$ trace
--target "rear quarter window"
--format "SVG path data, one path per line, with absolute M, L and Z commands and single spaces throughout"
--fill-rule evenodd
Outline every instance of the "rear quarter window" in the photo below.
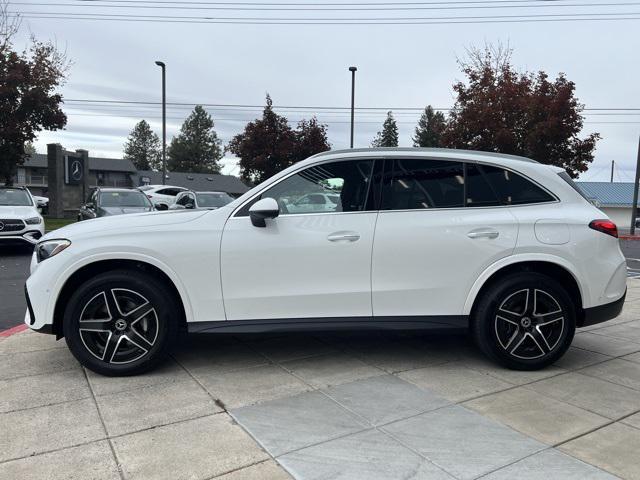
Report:
M 549 202 L 556 200 L 553 196 L 537 185 L 523 176 L 512 171 L 493 166 L 483 165 L 479 165 L 480 170 L 483 172 L 484 176 L 496 194 L 503 205 L 518 205 Z

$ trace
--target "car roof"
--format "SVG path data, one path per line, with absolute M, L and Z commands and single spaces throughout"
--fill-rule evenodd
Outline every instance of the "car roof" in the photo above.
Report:
M 194 193 L 201 194 L 226 194 L 226 192 L 220 191 L 195 191 L 191 190 L 189 191 Z
M 8 189 L 25 190 L 26 192 L 27 188 L 26 187 L 20 186 L 10 186 L 2 185 L 4 186 L 0 186 L 0 189 Z
M 97 187 L 96 190 L 103 192 L 136 192 L 141 193 L 140 191 L 134 188 L 127 188 L 107 187 Z
M 412 156 L 427 156 L 433 158 L 451 158 L 452 155 L 456 156 L 463 154 L 465 158 L 480 159 L 484 159 L 489 158 L 515 160 L 533 163 L 540 163 L 535 160 L 525 157 L 514 155 L 492 152 L 472 150 L 437 148 L 407 147 L 377 147 L 375 148 L 361 148 L 334 150 L 319 153 L 309 158 L 317 159 L 321 157 L 337 155 L 366 153 L 368 156 L 381 158 L 391 156 L 404 156 L 408 154 Z

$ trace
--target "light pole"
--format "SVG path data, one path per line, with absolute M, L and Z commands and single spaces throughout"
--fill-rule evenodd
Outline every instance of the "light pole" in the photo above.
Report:
M 162 68 L 162 73 L 162 185 L 165 185 L 166 175 L 166 67 L 165 63 L 160 61 L 156 61 L 155 64 Z
M 353 148 L 354 144 L 354 108 L 355 86 L 355 73 L 358 67 L 352 66 L 348 68 L 352 75 L 351 96 L 351 118 L 350 127 L 351 125 L 350 132 L 350 148 Z

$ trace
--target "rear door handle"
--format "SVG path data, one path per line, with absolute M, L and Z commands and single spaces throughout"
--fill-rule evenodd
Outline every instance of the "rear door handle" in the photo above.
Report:
M 484 238 L 493 239 L 497 238 L 499 235 L 499 231 L 492 229 L 478 229 L 467 232 L 467 236 L 472 239 Z
M 336 232 L 328 235 L 327 240 L 333 242 L 346 241 L 350 242 L 354 242 L 360 239 L 360 235 L 355 232 Z

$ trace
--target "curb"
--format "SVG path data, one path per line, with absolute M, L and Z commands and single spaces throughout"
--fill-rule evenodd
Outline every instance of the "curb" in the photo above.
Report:
M 635 241 L 640 240 L 640 235 L 633 235 L 635 236 L 627 235 L 619 235 L 619 240 L 628 240 Z
M 13 335 L 21 332 L 27 329 L 27 325 L 23 324 L 4 330 L 0 331 L 0 337 L 9 337 Z

